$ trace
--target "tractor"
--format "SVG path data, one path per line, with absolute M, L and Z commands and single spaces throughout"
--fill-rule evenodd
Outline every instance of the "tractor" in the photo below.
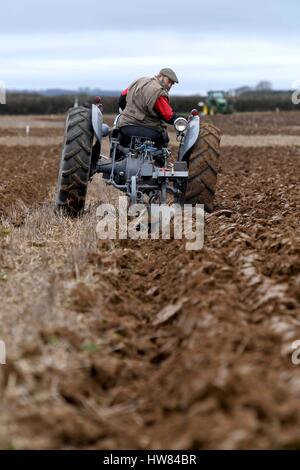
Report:
M 204 115 L 227 114 L 231 114 L 233 111 L 232 106 L 229 104 L 224 91 L 209 91 L 207 94 L 207 99 L 203 102 L 199 102 L 198 105 L 203 113 Z
M 84 212 L 88 186 L 94 175 L 100 173 L 105 182 L 127 195 L 130 203 L 165 204 L 170 201 L 181 204 L 203 204 L 206 211 L 212 212 L 219 165 L 220 145 L 220 134 L 218 129 L 213 125 L 202 122 L 197 110 L 193 110 L 187 119 L 180 117 L 176 119 L 174 125 L 178 145 L 176 157 L 171 154 L 169 145 L 162 141 L 160 131 L 143 125 L 118 127 L 119 115 L 117 115 L 111 129 L 103 121 L 103 107 L 99 98 L 91 107 L 76 106 L 68 110 L 65 123 L 65 132 L 56 191 L 55 209 L 71 216 L 78 216 Z M 101 155 L 101 144 L 103 138 L 110 138 L 109 155 Z

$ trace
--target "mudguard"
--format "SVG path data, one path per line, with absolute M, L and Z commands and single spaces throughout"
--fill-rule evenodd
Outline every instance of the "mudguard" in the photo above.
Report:
M 99 106 L 97 106 L 93 104 L 92 107 L 92 124 L 94 132 L 98 140 L 101 142 L 102 138 L 102 131 L 103 117 L 102 113 L 98 107 Z
M 180 145 L 178 159 L 180 161 L 184 160 L 184 158 L 188 152 L 193 146 L 197 140 L 200 130 L 200 117 L 198 116 L 193 116 L 189 121 L 188 125 L 187 130 L 182 141 Z
M 92 124 L 94 132 L 99 142 L 101 142 L 102 138 L 108 135 L 109 133 L 109 126 L 103 123 L 103 116 L 101 111 L 98 106 L 97 106 L 93 104 L 92 107 Z

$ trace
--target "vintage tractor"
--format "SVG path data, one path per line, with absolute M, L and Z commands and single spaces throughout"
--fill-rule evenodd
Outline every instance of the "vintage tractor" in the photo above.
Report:
M 163 140 L 160 131 L 143 126 L 118 126 L 119 114 L 115 120 L 112 129 L 103 123 L 101 100 L 97 100 L 97 104 L 93 104 L 91 109 L 80 106 L 69 109 L 66 118 L 65 133 L 58 178 L 55 206 L 66 214 L 73 216 L 79 216 L 84 210 L 88 185 L 95 173 L 100 173 L 107 184 L 113 186 L 127 195 L 131 203 L 142 202 L 146 204 L 164 204 L 170 201 L 182 204 L 191 204 L 202 203 L 207 211 L 212 212 L 219 164 L 220 146 L 220 132 L 215 126 L 201 122 L 197 111 L 193 110 L 188 119 L 180 117 L 174 123 L 178 144 L 177 158 L 172 157 L 168 145 Z M 107 135 L 110 141 L 109 157 L 101 154 L 101 142 Z

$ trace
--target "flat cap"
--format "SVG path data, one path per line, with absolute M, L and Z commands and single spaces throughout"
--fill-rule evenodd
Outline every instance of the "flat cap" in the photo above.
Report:
M 163 75 L 167 77 L 172 81 L 175 83 L 179 83 L 178 79 L 174 71 L 170 68 L 164 68 L 160 70 L 159 74 Z

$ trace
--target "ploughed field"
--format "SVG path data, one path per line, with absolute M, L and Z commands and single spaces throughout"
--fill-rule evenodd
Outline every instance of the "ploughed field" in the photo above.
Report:
M 221 449 L 300 448 L 300 365 L 292 362 L 293 342 L 300 339 L 300 248 L 299 244 L 300 112 L 235 114 L 210 118 L 223 132 L 221 162 L 214 213 L 206 216 L 204 249 L 197 251 L 185 251 L 186 240 L 126 240 L 106 242 L 96 239 L 96 208 L 102 202 L 116 201 L 118 194 L 95 177 L 89 189 L 86 214 L 75 220 L 54 214 L 52 203 L 58 170 L 64 123 L 63 117 L 0 117 L 0 246 L 0 339 L 6 344 L 6 365 L 0 365 L 0 447 L 5 449 L 58 448 Z M 175 136 L 171 135 L 172 150 L 176 148 Z M 107 153 L 107 142 L 102 153 Z

